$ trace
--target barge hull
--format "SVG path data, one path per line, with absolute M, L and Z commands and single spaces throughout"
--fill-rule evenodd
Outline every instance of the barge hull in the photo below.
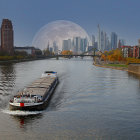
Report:
M 53 94 L 59 82 L 58 77 L 55 82 L 55 83 L 52 88 L 51 88 L 49 93 L 46 94 L 49 96 L 46 97 L 42 103 L 43 104 L 28 106 L 15 106 L 10 104 L 10 107 L 9 105 L 11 111 L 12 110 L 17 110 L 32 111 L 39 111 L 43 110 L 48 106 L 50 102 L 49 102 L 52 97 Z

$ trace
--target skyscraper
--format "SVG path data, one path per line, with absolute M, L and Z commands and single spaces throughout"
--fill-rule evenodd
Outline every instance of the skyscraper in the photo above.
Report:
M 104 51 L 109 49 L 109 40 L 107 36 L 107 33 L 103 31 L 101 31 L 100 37 L 101 41 L 99 42 L 101 42 L 101 46 L 100 51 L 104 52 Z
M 74 37 L 73 39 L 73 43 L 74 51 L 75 53 L 79 53 L 80 52 L 81 44 L 81 38 L 79 37 Z
M 58 47 L 56 41 L 54 41 L 53 44 L 53 50 L 55 54 L 58 54 Z
M 112 32 L 111 35 L 111 47 L 112 51 L 113 49 L 117 49 L 117 34 L 114 32 Z
M 98 25 L 98 50 L 101 50 L 101 35 L 99 23 Z
M 106 36 L 106 45 L 105 50 L 110 51 L 111 50 L 109 38 L 110 37 Z
M 86 38 L 84 38 L 84 51 L 83 51 L 84 53 L 87 49 L 89 45 L 88 39 Z
M 68 39 L 68 48 L 70 51 L 72 47 L 72 43 L 71 39 Z
M 125 45 L 125 40 L 121 39 L 119 39 L 118 46 L 119 49 L 120 47 Z
M 63 40 L 62 46 L 62 50 L 69 50 L 68 45 L 68 40 Z
M 107 35 L 105 31 L 104 34 L 104 46 L 103 51 L 105 51 L 107 47 Z
M 95 36 L 93 34 L 91 40 L 92 38 L 92 46 L 96 45 L 95 44 Z
M 101 38 L 100 43 L 100 51 L 102 51 L 103 52 L 105 48 L 105 39 L 104 35 L 105 35 L 103 31 L 101 31 L 100 36 L 100 40 Z
M 71 39 L 67 39 L 69 40 L 63 40 L 62 46 L 63 44 L 62 49 L 63 50 L 70 50 L 72 45 Z
M 1 27 L 1 50 L 6 52 L 10 54 L 13 54 L 14 50 L 14 46 L 13 48 L 14 45 L 13 36 L 13 29 L 12 22 L 8 19 L 3 19 Z
M 138 39 L 138 45 L 140 48 L 140 39 Z

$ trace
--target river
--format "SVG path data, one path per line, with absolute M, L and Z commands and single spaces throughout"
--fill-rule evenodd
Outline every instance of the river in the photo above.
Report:
M 41 140 L 65 140 L 69 139 L 76 140 L 130 140 L 140 140 L 140 77 L 137 76 L 124 71 L 110 69 L 97 67 L 94 67 L 92 58 L 85 57 L 84 59 L 79 58 L 67 59 L 60 58 L 59 60 L 53 59 L 41 60 L 26 62 L 4 65 L 0 65 L 0 140 L 22 140 L 26 139 Z M 8 108 L 8 102 L 11 97 L 15 95 L 18 90 L 21 90 L 36 79 L 40 77 L 45 70 L 50 70 L 57 71 L 60 82 L 56 89 L 48 107 L 43 111 L 10 111 Z

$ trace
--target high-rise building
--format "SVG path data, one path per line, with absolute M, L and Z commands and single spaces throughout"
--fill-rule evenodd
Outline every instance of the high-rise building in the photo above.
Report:
M 73 37 L 72 44 L 72 49 L 70 49 L 74 52 L 72 53 L 76 53 L 78 50 L 76 47 L 76 37 Z
M 54 41 L 53 44 L 53 50 L 55 54 L 58 54 L 58 47 L 56 41 Z
M 125 44 L 125 40 L 121 39 L 119 39 L 118 44 L 118 48 L 121 48 L 121 46 L 125 46 L 126 42 Z
M 71 39 L 67 39 L 69 40 L 63 40 L 62 46 L 63 44 L 62 49 L 63 50 L 70 50 L 71 48 L 72 42 L 71 44 Z
M 51 47 L 50 46 L 49 50 L 52 54 L 53 51 L 53 48 Z
M 80 37 L 76 37 L 78 50 L 78 53 L 81 53 L 81 38 Z
M 88 49 L 89 43 L 87 38 L 83 38 L 83 44 L 84 42 L 83 47 L 83 52 L 86 52 L 87 47 Z
M 108 33 L 104 32 L 104 51 L 107 50 L 108 45 L 107 47 L 108 44 L 108 41 L 107 34 Z
M 77 37 L 73 37 L 72 41 L 71 39 L 65 40 L 63 40 L 62 45 L 62 50 L 71 50 L 73 53 L 77 54 L 78 53 L 79 54 L 85 52 L 87 48 L 88 44 L 88 39 L 86 38 Z
M 108 36 L 106 36 L 106 45 L 105 49 L 106 51 L 110 51 L 111 49 L 110 42 Z
M 119 39 L 118 44 L 118 48 L 121 48 L 121 41 Z
M 50 43 L 48 42 L 47 46 L 47 50 L 50 50 Z
M 72 50 L 76 53 L 79 53 L 80 52 L 81 42 L 81 38 L 79 37 L 74 37 L 73 40 L 73 45 L 74 49 Z
M 68 50 L 68 40 L 63 40 L 62 46 L 62 50 Z
M 140 48 L 140 39 L 138 39 L 138 45 Z
M 114 32 L 112 32 L 111 35 L 111 47 L 112 51 L 113 49 L 117 49 L 117 34 Z
M 105 50 L 109 50 L 109 40 L 106 32 L 102 31 L 101 32 L 100 36 L 101 42 L 100 40 L 101 44 L 100 51 L 104 52 Z
M 97 49 L 98 47 L 98 42 L 95 42 L 94 47 L 95 48 Z
M 107 36 L 106 32 L 100 30 L 100 26 L 98 24 L 98 50 L 103 52 L 104 50 L 105 52 L 107 45 L 106 47 L 107 43 Z
M 81 38 L 80 46 L 80 50 L 83 54 L 84 50 L 84 40 L 85 39 Z
M 72 43 L 71 39 L 68 39 L 68 48 L 70 51 L 72 47 Z
M 92 46 L 96 45 L 95 44 L 95 36 L 93 34 L 91 37 L 92 42 Z
M 100 51 L 102 51 L 103 52 L 105 48 L 105 35 L 103 31 L 101 31 L 100 38 L 101 39 L 100 42 L 101 46 L 100 47 Z
M 98 50 L 101 50 L 101 33 L 99 23 L 98 26 Z
M 13 29 L 12 22 L 8 19 L 3 19 L 1 27 L 1 50 L 6 52 L 12 55 L 14 51 L 14 44 L 13 33 Z

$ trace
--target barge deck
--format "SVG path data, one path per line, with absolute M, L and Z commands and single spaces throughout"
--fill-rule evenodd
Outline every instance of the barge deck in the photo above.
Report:
M 26 88 L 22 91 L 18 92 L 16 96 L 9 102 L 10 108 L 12 110 L 41 110 L 45 109 L 48 104 L 55 89 L 58 83 L 58 77 L 57 77 L 55 72 L 44 72 L 46 73 L 42 74 L 42 77 L 36 80 Z

